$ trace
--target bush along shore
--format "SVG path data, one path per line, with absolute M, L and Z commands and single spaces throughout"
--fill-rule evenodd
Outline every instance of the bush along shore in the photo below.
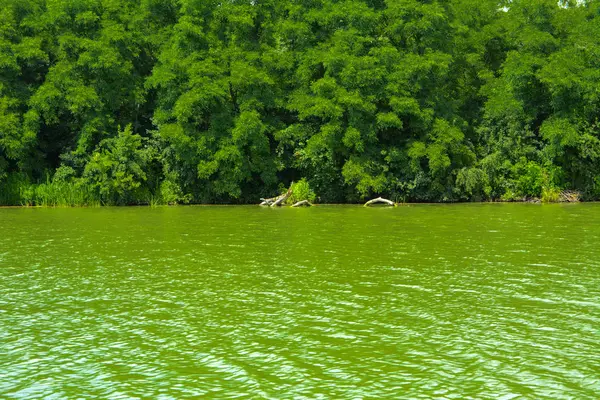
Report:
M 0 205 L 63 206 L 253 203 L 285 193 L 293 181 L 304 186 L 304 194 L 287 200 L 327 203 L 361 203 L 380 196 L 395 202 L 524 201 L 586 201 L 600 198 L 600 1 L 511 0 L 410 0 L 202 1 L 180 0 L 3 0 L 0 11 Z

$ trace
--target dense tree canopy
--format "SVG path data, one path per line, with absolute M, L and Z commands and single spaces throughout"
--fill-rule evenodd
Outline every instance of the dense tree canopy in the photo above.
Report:
M 352 202 L 380 194 L 398 201 L 514 200 L 541 196 L 545 190 L 577 190 L 587 199 L 600 199 L 600 1 L 508 0 L 225 0 L 3 0 L 0 5 L 0 204 L 40 203 L 38 192 L 55 184 L 87 193 L 82 198 L 108 204 L 215 202 L 251 202 L 274 194 L 294 180 L 306 179 L 320 202 Z

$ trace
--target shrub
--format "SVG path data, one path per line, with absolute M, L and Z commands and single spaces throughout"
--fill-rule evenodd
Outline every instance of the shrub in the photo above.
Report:
M 305 178 L 302 178 L 301 180 L 292 184 L 292 195 L 288 198 L 287 202 L 291 204 L 298 202 L 298 201 L 307 200 L 311 202 L 314 202 L 316 198 L 316 195 Z
M 93 154 L 85 167 L 83 178 L 86 184 L 92 187 L 104 204 L 132 204 L 137 202 L 141 199 L 147 198 L 148 190 L 143 183 L 147 181 L 146 169 L 150 156 L 149 149 L 144 146 L 144 139 L 139 135 L 133 133 L 130 124 L 123 130 L 119 130 L 116 137 L 103 140 Z
M 166 179 L 161 183 L 160 188 L 160 201 L 165 204 L 172 205 L 183 203 L 185 204 L 191 201 L 191 194 L 183 194 L 183 193 L 180 187 L 176 182 L 175 179 Z
M 545 179 L 544 173 L 542 167 L 537 163 L 532 161 L 526 162 L 523 159 L 516 167 L 518 171 L 518 177 L 516 181 L 516 191 L 518 196 L 526 198 L 538 197 L 541 195 L 542 189 Z
M 547 203 L 557 202 L 559 201 L 561 192 L 560 189 L 553 187 L 543 187 L 542 189 L 541 200 L 542 202 Z
M 476 168 L 462 168 L 457 175 L 456 184 L 457 188 L 466 198 L 470 198 L 478 200 L 489 198 L 491 191 L 488 175 L 482 169 Z

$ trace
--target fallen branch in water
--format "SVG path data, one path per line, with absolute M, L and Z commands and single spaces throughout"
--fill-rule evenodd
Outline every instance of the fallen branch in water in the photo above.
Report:
M 383 197 L 378 197 L 378 198 L 367 201 L 364 205 L 365 206 L 370 206 L 376 204 L 382 203 L 387 205 L 390 206 L 395 206 L 395 203 L 392 201 L 387 199 L 381 198 Z
M 564 191 L 560 193 L 559 197 L 559 201 L 562 202 L 579 202 L 580 200 L 580 193 L 575 191 Z
M 310 207 L 313 205 L 307 200 L 301 200 L 303 201 L 296 202 L 296 203 L 291 206 L 293 207 L 298 207 L 305 206 Z
M 292 186 L 291 184 L 289 189 L 288 189 L 286 193 L 276 197 L 270 198 L 262 198 L 259 200 L 263 201 L 259 205 L 274 207 L 279 206 L 289 198 L 292 194 Z

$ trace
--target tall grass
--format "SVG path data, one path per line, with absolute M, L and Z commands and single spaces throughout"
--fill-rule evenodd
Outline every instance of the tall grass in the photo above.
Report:
M 559 202 L 560 200 L 561 190 L 557 188 L 553 187 L 543 187 L 542 190 L 541 197 L 541 201 L 544 203 L 550 203 Z
M 63 207 L 92 206 L 100 206 L 102 203 L 90 186 L 77 181 L 62 181 L 56 182 L 47 177 L 46 182 L 38 184 L 31 184 L 29 180 L 18 174 L 12 174 L 2 183 L 0 183 L 0 205 L 20 206 Z
M 151 208 L 155 208 L 166 204 L 160 195 L 148 195 L 148 198 L 147 203 Z
M 29 181 L 26 176 L 18 174 L 9 174 L 4 180 L 0 181 L 0 205 L 9 206 L 16 206 L 21 205 L 21 194 L 22 188 L 26 187 L 30 185 Z
M 90 186 L 79 182 L 54 182 L 47 179 L 47 182 L 38 185 L 34 185 L 31 191 L 33 195 L 31 199 L 24 199 L 33 205 L 45 207 L 61 207 L 90 206 L 100 206 L 102 203 Z

